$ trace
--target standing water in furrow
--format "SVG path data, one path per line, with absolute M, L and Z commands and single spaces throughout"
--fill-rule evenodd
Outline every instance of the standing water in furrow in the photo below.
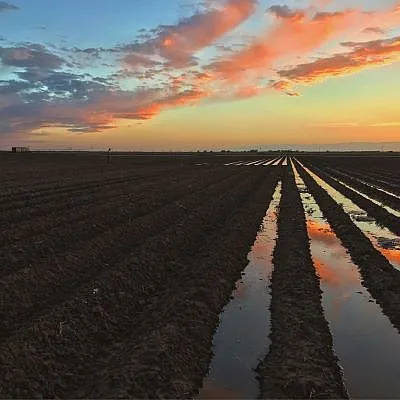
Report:
M 270 165 L 274 166 L 277 166 L 280 162 L 282 158 L 281 157 L 279 158 Z
M 375 204 L 380 206 L 391 214 L 392 214 L 397 217 L 400 217 L 400 211 L 394 209 L 373 198 L 362 192 L 353 187 L 353 186 L 346 183 L 339 179 L 340 178 L 333 177 L 333 179 L 334 179 L 343 185 L 369 200 Z
M 381 226 L 371 217 L 367 215 L 367 212 L 362 209 L 323 180 L 299 162 L 303 167 L 312 177 L 337 203 L 341 204 L 345 212 L 350 215 L 351 219 L 358 227 L 371 241 L 374 247 L 384 255 L 393 266 L 399 270 L 400 270 L 400 238 L 385 227 Z
M 400 369 L 400 336 L 389 320 L 382 312 L 381 308 L 372 299 L 369 293 L 361 284 L 361 279 L 358 269 L 322 214 L 321 210 L 307 189 L 294 167 L 296 181 L 306 213 L 307 227 L 310 243 L 311 252 L 316 270 L 321 280 L 322 300 L 325 316 L 329 323 L 333 338 L 335 352 L 344 370 L 344 378 L 350 397 L 357 398 L 395 398 L 399 396 L 400 390 L 400 381 L 398 373 Z
M 243 272 L 242 277 L 237 283 L 230 302 L 226 306 L 221 314 L 218 328 L 214 336 L 213 343 L 214 356 L 211 362 L 208 375 L 204 379 L 202 388 L 199 395 L 199 399 L 216 398 L 257 398 L 259 394 L 259 385 L 254 370 L 268 351 L 269 346 L 270 316 L 270 293 L 269 284 L 273 268 L 272 257 L 277 231 L 277 216 L 281 193 L 281 183 L 278 183 L 256 239 L 248 256 L 249 263 Z

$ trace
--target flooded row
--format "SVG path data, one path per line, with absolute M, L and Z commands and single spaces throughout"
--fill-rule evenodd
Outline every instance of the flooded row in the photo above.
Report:
M 300 163 L 303 167 L 322 188 L 338 203 L 342 206 L 345 212 L 349 214 L 352 220 L 357 226 L 371 241 L 375 248 L 383 254 L 395 268 L 400 270 L 400 241 L 399 237 L 386 228 L 377 223 L 374 218 L 370 217 L 367 212 L 359 207 L 350 200 L 328 184 L 322 179 Z
M 351 397 L 358 398 L 369 398 L 398 397 L 400 390 L 400 381 L 397 376 L 400 369 L 400 335 L 361 283 L 361 277 L 358 269 L 322 214 L 321 210 L 301 179 L 296 170 L 294 170 L 297 185 L 299 189 L 306 214 L 307 226 L 312 257 L 317 273 L 321 279 L 320 283 L 323 294 L 322 301 L 324 312 L 330 326 L 334 344 L 334 350 L 344 370 L 344 377 L 346 386 Z
M 364 185 L 375 189 L 388 195 L 399 198 L 398 197 L 398 195 L 383 188 L 377 185 L 370 182 L 368 182 L 360 178 L 356 178 L 348 174 L 341 171 L 334 170 L 334 171 L 342 176 L 345 176 L 356 180 Z
M 332 178 L 346 187 L 352 190 L 358 194 L 369 200 L 375 204 L 381 207 L 391 214 L 397 217 L 400 217 L 400 211 L 394 209 L 373 198 L 362 192 L 350 185 L 344 182 L 337 178 L 333 177 Z
M 245 161 L 241 160 L 227 163 L 223 164 L 226 166 L 273 166 L 282 165 L 287 166 L 287 157 L 277 157 L 279 158 L 269 159 L 262 159 L 251 161 Z
M 226 306 L 221 314 L 218 328 L 214 336 L 213 343 L 214 356 L 210 365 L 209 374 L 204 380 L 199 398 L 203 399 L 212 398 L 257 398 L 259 393 L 259 387 L 254 370 L 267 353 L 269 345 L 270 317 L 270 293 L 269 284 L 273 268 L 272 257 L 277 231 L 277 220 L 278 208 L 281 196 L 281 184 L 279 183 L 276 188 L 271 202 L 262 223 L 260 230 L 248 256 L 249 263 L 243 272 L 242 277 L 237 283 L 230 302 Z
M 292 165 L 305 213 L 311 253 L 316 272 L 319 277 L 322 293 L 322 306 L 332 334 L 335 352 L 344 371 L 344 382 L 351 398 L 397 397 L 400 392 L 400 381 L 397 374 L 400 369 L 400 336 L 364 286 L 358 268 L 327 222 L 314 198 L 309 192 L 290 158 L 268 160 L 258 160 L 242 165 Z M 248 257 L 249 262 L 242 274 L 242 278 L 237 282 L 230 301 L 221 313 L 219 324 L 213 340 L 213 358 L 199 394 L 198 399 L 226 398 L 256 399 L 259 395 L 259 385 L 255 369 L 268 352 L 269 346 L 271 293 L 269 287 L 273 266 L 272 258 L 277 232 L 277 218 L 281 193 L 281 185 L 279 182 Z M 341 204 L 357 226 L 369 237 L 376 248 L 387 257 L 394 267 L 400 268 L 400 247 L 397 237 L 368 217 L 367 213 L 334 189 L 310 170 L 304 168 L 335 201 Z

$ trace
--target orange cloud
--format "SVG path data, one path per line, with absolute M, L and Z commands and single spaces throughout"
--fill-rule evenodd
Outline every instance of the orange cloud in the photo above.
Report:
M 297 91 L 293 90 L 291 83 L 287 81 L 281 80 L 277 81 L 273 81 L 270 85 L 271 88 L 277 91 L 285 93 L 286 95 L 293 96 L 300 96 L 300 95 Z
M 258 70 L 265 71 L 270 70 L 277 61 L 284 57 L 305 55 L 317 49 L 352 25 L 357 17 L 358 13 L 352 10 L 333 13 L 317 13 L 311 18 L 301 11 L 292 11 L 285 7 L 275 8 L 270 11 L 278 17 L 274 28 L 268 32 L 266 36 L 258 39 L 247 47 L 231 55 L 227 58 L 213 63 L 208 67 L 217 73 L 221 78 L 231 80 L 238 80 L 251 71 Z
M 346 43 L 345 45 L 353 49 L 350 53 L 339 54 L 326 58 L 322 58 L 312 62 L 298 65 L 291 69 L 279 71 L 279 76 L 292 80 L 293 82 L 310 84 L 334 76 L 341 76 L 359 71 L 363 69 L 395 62 L 400 60 L 400 36 L 386 40 L 379 40 L 362 43 Z
M 375 24 L 381 27 L 397 27 L 400 23 L 400 5 L 385 11 L 366 12 L 355 9 L 349 9 L 333 12 L 317 12 L 312 15 L 310 13 L 313 7 L 306 10 L 293 10 L 286 6 L 271 6 L 269 12 L 276 17 L 275 24 L 263 37 L 259 37 L 246 47 L 212 63 L 208 68 L 216 73 L 218 77 L 230 81 L 239 81 L 253 73 L 260 75 L 272 70 L 273 66 L 279 61 L 288 58 L 302 57 L 307 55 L 327 44 L 332 40 L 340 37 L 347 32 L 359 32 Z
M 160 27 L 159 31 L 155 38 L 148 39 L 144 42 L 126 46 L 121 49 L 128 52 L 124 59 L 125 63 L 133 67 L 142 66 L 141 59 L 138 55 L 145 57 L 145 62 L 149 56 L 159 56 L 167 60 L 170 65 L 179 68 L 192 63 L 192 58 L 194 54 L 208 46 L 227 33 L 233 30 L 251 16 L 255 9 L 257 0 L 228 0 L 226 4 L 218 9 L 212 9 L 206 12 L 196 14 L 189 18 L 185 19 L 174 25 Z
M 169 108 L 195 104 L 206 98 L 217 101 L 249 98 L 273 91 L 277 91 L 292 96 L 300 95 L 292 88 L 294 84 L 313 83 L 332 76 L 339 76 L 359 71 L 364 68 L 395 62 L 400 59 L 400 37 L 361 43 L 355 42 L 354 36 L 345 44 L 348 52 L 299 64 L 298 58 L 306 56 L 349 31 L 364 35 L 368 32 L 379 34 L 392 27 L 400 27 L 400 2 L 389 10 L 369 12 L 353 9 L 331 12 L 322 12 L 315 9 L 326 5 L 331 0 L 314 0 L 312 5 L 304 10 L 292 9 L 287 6 L 277 5 L 270 7 L 269 12 L 273 18 L 273 25 L 262 37 L 252 38 L 249 45 L 229 45 L 214 62 L 202 68 L 195 57 L 196 53 L 213 44 L 224 35 L 232 31 L 253 14 L 258 0 L 224 0 L 223 5 L 192 16 L 172 25 L 159 27 L 141 36 L 141 41 L 111 49 L 85 49 L 80 52 L 91 53 L 106 51 L 109 56 L 116 54 L 121 58 L 127 68 L 113 74 L 108 79 L 69 73 L 61 70 L 68 63 L 42 46 L 34 45 L 27 48 L 0 48 L 0 57 L 4 65 L 26 70 L 15 73 L 21 80 L 0 83 L 0 132 L 24 132 L 47 126 L 60 126 L 75 132 L 96 132 L 116 126 L 116 119 L 148 119 Z M 121 88 L 119 80 L 133 77 L 148 88 L 129 91 Z M 398 121 L 382 121 L 379 126 L 397 126 Z M 293 67 L 285 69 L 278 66 L 294 61 Z
M 178 93 L 161 99 L 139 108 L 135 113 L 136 119 L 150 119 L 164 110 L 169 108 L 186 105 L 191 105 L 195 104 L 203 98 L 207 96 L 207 92 L 202 91 L 198 90 L 187 90 L 187 91 Z

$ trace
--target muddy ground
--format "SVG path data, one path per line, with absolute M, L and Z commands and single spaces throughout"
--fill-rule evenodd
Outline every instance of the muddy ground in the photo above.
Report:
M 364 183 L 359 179 L 354 178 L 335 169 L 329 168 L 322 169 L 326 172 L 336 178 L 360 191 L 370 197 L 381 202 L 386 205 L 395 209 L 400 210 L 400 198 L 385 192 L 377 188 L 370 185 Z
M 348 250 L 353 261 L 360 269 L 361 275 L 363 279 L 363 284 L 381 307 L 383 311 L 389 318 L 394 326 L 400 331 L 400 271 L 396 270 L 389 262 L 379 251 L 375 249 L 370 241 L 352 221 L 349 215 L 344 212 L 341 206 L 334 201 L 305 171 L 298 163 L 296 166 L 301 176 L 311 193 L 318 203 L 321 210 L 337 236 Z
M 150 165 L 112 165 L 110 170 L 90 170 L 84 178 L 63 167 L 56 172 L 49 161 L 48 183 L 45 176 L 47 169 L 42 165 L 38 166 L 35 183 L 32 176 L 19 184 L 9 178 L 0 201 L 0 218 L 7 227 L 2 239 L 0 274 L 1 300 L 0 361 L 0 397 L 97 397 L 157 397 L 178 398 L 189 397 L 197 393 L 210 361 L 212 339 L 222 307 L 228 300 L 234 283 L 247 263 L 247 256 L 276 185 L 280 169 L 237 169 L 211 165 L 199 168 L 193 162 L 182 165 L 175 162 Z M 82 172 L 88 163 L 72 167 Z
M 332 350 L 332 338 L 322 311 L 319 281 L 311 260 L 303 208 L 289 167 L 223 166 L 229 161 L 271 159 L 276 155 L 185 154 L 172 156 L 115 154 L 108 165 L 106 154 L 0 154 L 0 387 L 0 398 L 191 398 L 198 393 L 212 357 L 212 341 L 220 313 L 247 263 L 247 257 L 278 181 L 283 178 L 283 195 L 279 218 L 279 236 L 274 255 L 275 269 L 272 281 L 272 348 L 259 369 L 263 397 L 284 398 L 346 397 L 340 370 Z M 399 330 L 400 288 L 399 274 L 373 247 L 337 204 L 300 171 L 333 228 L 360 267 L 365 284 Z M 396 174 L 387 160 L 383 179 Z M 358 172 L 363 168 L 361 162 L 353 167 Z M 370 170 L 370 180 L 377 179 Z
M 292 171 L 287 171 L 283 179 L 282 196 L 278 220 L 278 236 L 273 258 L 274 268 L 272 275 L 271 326 L 271 345 L 268 355 L 258 368 L 261 382 L 261 398 L 346 398 L 347 394 L 343 384 L 341 372 L 332 349 L 332 338 L 321 305 L 321 292 L 317 275 L 311 258 L 303 207 L 294 179 Z
M 357 205 L 364 210 L 379 223 L 384 226 L 385 226 L 395 234 L 400 236 L 400 218 L 392 214 L 380 206 L 337 181 L 322 170 L 313 166 L 311 170 L 331 186 L 338 191 L 351 200 Z
M 390 191 L 400 196 L 399 153 L 388 154 L 378 154 L 351 156 L 347 154 L 339 154 L 330 156 L 324 155 L 301 156 L 304 161 L 310 162 L 319 167 L 334 168 L 355 178 L 360 179 L 369 183 Z

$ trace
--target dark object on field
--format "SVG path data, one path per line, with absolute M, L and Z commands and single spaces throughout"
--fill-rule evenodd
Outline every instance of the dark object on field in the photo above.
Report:
M 29 152 L 30 151 L 29 147 L 12 147 L 12 152 L 15 153 Z
M 107 163 L 110 163 L 111 153 L 111 148 L 109 148 L 107 152 Z

